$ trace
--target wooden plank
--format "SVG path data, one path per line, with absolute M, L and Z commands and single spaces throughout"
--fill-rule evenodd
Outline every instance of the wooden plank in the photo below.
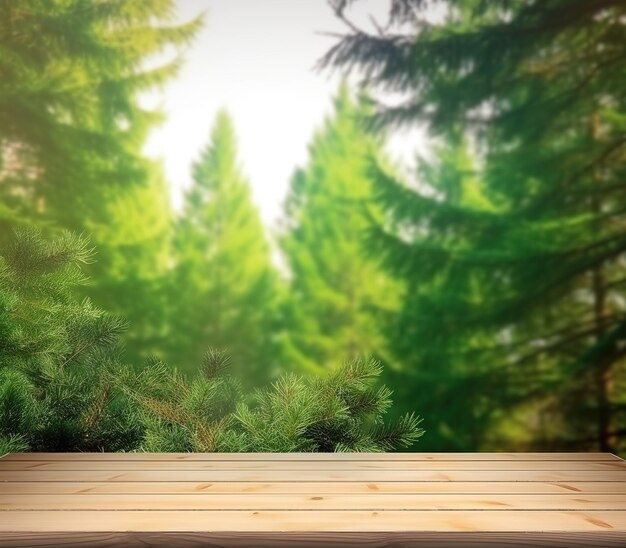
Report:
M 19 482 L 8 481 L 0 484 L 0 491 L 9 494 L 63 494 L 104 493 L 117 494 L 150 493 L 222 493 L 227 494 L 242 493 L 291 494 L 348 494 L 369 493 L 373 495 L 386 493 L 425 494 L 457 493 L 462 494 L 581 494 L 625 494 L 626 486 L 621 482 L 416 482 L 284 482 L 270 483 L 252 482 L 247 483 L 235 482 L 179 482 L 175 481 L 159 482 L 55 482 L 38 481 Z
M 192 461 L 182 463 L 178 461 L 83 461 L 79 460 L 55 461 L 0 461 L 0 471 L 75 471 L 181 471 L 209 470 L 232 471 L 320 471 L 324 472 L 343 471 L 405 470 L 410 471 L 492 471 L 501 470 L 514 472 L 521 471 L 626 471 L 626 462 L 612 461 L 570 461 L 566 462 L 550 461 L 450 461 L 446 462 L 426 461 L 371 461 L 351 462 L 329 461 L 291 461 L 269 462 L 237 461 L 216 462 Z
M 626 546 L 626 468 L 622 460 L 607 454 L 280 454 L 19 454 L 0 459 L 0 545 L 20 546 L 51 545 L 115 546 L 124 544 L 138 546 L 320 546 L 447 546 L 501 546 L 507 542 L 514 546 Z
M 236 532 L 271 532 L 275 531 L 310 532 L 403 532 L 412 531 L 467 532 L 564 531 L 568 532 L 613 530 L 626 533 L 626 511 L 519 511 L 515 510 L 501 511 L 488 510 L 474 511 L 419 510 L 395 511 L 326 511 L 304 510 L 282 511 L 170 511 L 166 510 L 136 511 L 7 511 L 0 512 L 0 532 L 29 532 L 34 529 L 51 532 L 132 531 L 205 532 L 209 531 Z
M 49 546 L 83 548 L 117 548 L 121 546 L 128 548 L 209 548 L 294 548 L 354 548 L 361 545 L 370 548 L 482 548 L 486 546 L 496 548 L 508 547 L 513 548 L 625 548 L 623 532 L 601 531 L 568 533 L 564 532 L 516 532 L 512 533 L 452 532 L 445 533 L 416 531 L 400 533 L 324 533 L 316 532 L 298 533 L 280 532 L 201 533 L 133 532 L 111 533 L 0 533 L 0 545 L 18 548 L 31 548 L 35 546 Z
M 42 452 L 40 453 L 11 453 L 4 456 L 2 460 L 31 460 L 35 461 L 68 460 L 142 461 L 151 460 L 167 461 L 171 460 L 212 461 L 311 461 L 318 462 L 327 460 L 352 462 L 365 461 L 416 461 L 430 460 L 443 461 L 457 461 L 461 460 L 480 461 L 560 461 L 624 461 L 615 455 L 608 453 L 477 453 L 52 453 Z
M 567 494 L 551 495 L 518 495 L 506 494 L 486 496 L 482 495 L 440 494 L 435 496 L 431 494 L 412 495 L 392 494 L 316 495 L 219 494 L 150 494 L 104 495 L 100 494 L 60 495 L 30 495 L 1 493 L 0 498 L 0 511 L 7 510 L 292 510 L 370 510 L 375 511 L 398 510 L 549 510 L 557 511 L 570 510 L 626 510 L 626 494 L 612 495 L 571 495 Z
M 513 473 L 508 471 L 468 471 L 358 470 L 332 471 L 312 470 L 284 471 L 278 470 L 256 471 L 209 470 L 205 471 L 192 470 L 154 471 L 49 471 L 36 469 L 25 471 L 0 471 L 0 481 L 137 481 L 141 482 L 176 481 L 197 481 L 212 482 L 229 481 L 252 482 L 267 482 L 322 481 L 326 482 L 341 481 L 377 482 L 394 481 L 426 481 L 437 482 L 474 481 L 478 482 L 501 481 L 606 481 L 626 482 L 626 470 L 598 471 L 517 471 Z

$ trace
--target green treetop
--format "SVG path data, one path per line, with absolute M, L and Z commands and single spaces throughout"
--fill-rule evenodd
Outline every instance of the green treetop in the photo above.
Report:
M 238 165 L 235 134 L 230 116 L 223 110 L 216 118 L 210 142 L 193 169 L 193 184 L 186 196 L 185 204 L 176 228 L 174 247 L 176 265 L 173 280 L 175 293 L 172 297 L 172 324 L 175 335 L 172 339 L 172 352 L 183 369 L 189 370 L 192 364 L 197 364 L 208 347 L 227 349 L 231 357 L 233 371 L 247 382 L 254 384 L 275 375 L 276 358 L 273 341 L 276 282 L 270 259 L 270 251 L 259 215 L 253 203 L 249 184 Z
M 281 243 L 289 269 L 290 293 L 288 331 L 285 343 L 285 360 L 297 367 L 314 373 L 330 368 L 339 360 L 353 359 L 357 354 L 369 353 L 380 356 L 384 353 L 384 343 L 378 327 L 387 310 L 395 306 L 396 290 L 363 248 L 366 231 L 378 213 L 372 202 L 373 190 L 368 171 L 368 157 L 382 147 L 381 140 L 367 131 L 362 123 L 368 108 L 366 99 L 353 100 L 346 85 L 342 85 L 334 104 L 334 112 L 317 133 L 309 147 L 309 164 L 294 174 L 286 204 L 286 222 Z

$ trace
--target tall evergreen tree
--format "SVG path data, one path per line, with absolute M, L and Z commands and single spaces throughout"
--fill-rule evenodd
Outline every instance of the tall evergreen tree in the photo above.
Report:
M 162 83 L 174 74 L 179 62 L 166 62 L 154 68 L 146 68 L 146 60 L 170 46 L 179 46 L 188 42 L 199 25 L 199 20 L 185 25 L 167 26 L 173 11 L 172 0 L 152 0 L 140 2 L 122 2 L 110 0 L 26 0 L 4 3 L 0 29 L 0 78 L 2 85 L 0 96 L 0 158 L 3 201 L 24 219 L 41 224 L 80 230 L 108 222 L 107 205 L 114 190 L 149 181 L 150 165 L 141 151 L 147 132 L 159 118 L 159 114 L 141 107 L 138 94 Z
M 130 363 L 141 364 L 147 357 L 165 352 L 167 348 L 167 305 L 171 255 L 171 236 L 173 223 L 168 186 L 160 169 L 155 166 L 151 177 L 145 184 L 135 185 L 122 193 L 115 192 L 108 204 L 109 225 L 94 227 L 90 233 L 92 238 L 100 242 L 95 262 L 88 271 L 95 280 L 84 290 L 93 300 L 106 306 L 111 312 L 122 315 L 127 319 L 132 327 L 124 336 L 125 355 Z
M 378 122 L 426 123 L 436 135 L 458 125 L 472 134 L 484 156 L 486 193 L 499 209 L 474 215 L 465 207 L 450 209 L 449 205 L 432 202 L 433 212 L 440 220 L 434 242 L 426 235 L 407 242 L 387 234 L 387 254 L 411 277 L 426 264 L 432 270 L 453 268 L 474 273 L 488 292 L 479 303 L 469 298 L 466 288 L 448 284 L 444 294 L 459 319 L 458 329 L 490 329 L 493 348 L 474 359 L 487 360 L 505 374 L 497 404 L 539 401 L 551 427 L 533 432 L 540 447 L 623 449 L 626 418 L 624 347 L 626 320 L 623 292 L 626 237 L 623 228 L 624 178 L 626 82 L 626 6 L 621 1 L 548 0 L 434 2 L 448 14 L 441 23 L 425 23 L 421 0 L 393 0 L 391 23 L 402 23 L 404 29 L 373 36 L 356 28 L 330 52 L 324 61 L 363 68 L 368 84 L 398 92 L 405 100 L 390 108 L 380 105 Z M 416 224 L 423 223 L 423 196 L 401 191 L 394 208 Z M 346 19 L 346 2 L 335 3 L 337 14 Z M 471 244 L 461 235 L 474 234 Z
M 372 205 L 372 184 L 368 172 L 368 156 L 382 148 L 381 139 L 365 130 L 363 123 L 368 107 L 366 99 L 352 100 L 347 85 L 343 84 L 334 102 L 334 112 L 314 137 L 309 149 L 309 164 L 294 174 L 286 204 L 286 224 L 281 242 L 289 269 L 290 287 L 288 330 L 285 345 L 285 360 L 303 370 L 317 373 L 330 368 L 339 360 L 352 359 L 358 355 L 370 354 L 381 356 L 385 351 L 380 329 L 381 321 L 387 309 L 396 307 L 397 290 L 376 263 L 369 258 L 363 248 L 363 241 L 368 226 L 379 213 Z
M 99 250 L 97 263 L 88 267 L 95 284 L 84 290 L 98 304 L 130 317 L 133 322 L 145 316 L 164 317 L 164 313 L 157 300 L 147 301 L 143 297 L 154 293 L 165 247 L 164 226 L 168 221 L 168 206 L 163 203 L 164 187 L 158 165 L 143 156 L 142 148 L 149 131 L 161 117 L 160 113 L 143 107 L 139 95 L 160 85 L 173 76 L 180 62 L 169 54 L 187 43 L 201 24 L 199 19 L 183 25 L 172 24 L 174 0 L 119 1 L 115 0 L 28 0 L 4 3 L 0 27 L 0 229 L 0 237 L 16 224 L 33 224 L 48 233 L 66 229 L 88 234 Z M 138 346 L 155 341 L 143 321 L 134 332 L 138 343 L 128 339 L 133 355 L 138 355 Z
M 485 277 L 445 259 L 444 249 L 452 243 L 457 251 L 471 249 L 481 235 L 471 223 L 494 214 L 498 210 L 485 194 L 483 181 L 467 140 L 451 133 L 441 145 L 434 147 L 432 159 L 420 158 L 417 172 L 420 194 L 416 193 L 415 187 L 382 170 L 376 172 L 377 197 L 387 213 L 386 222 L 370 230 L 368 251 L 383 260 L 383 264 L 402 284 L 401 304 L 396 315 L 388 319 L 383 328 L 388 338 L 394 368 L 387 371 L 388 381 L 397 395 L 400 408 L 413 406 L 416 392 L 421 394 L 420 403 L 432 419 L 425 450 L 469 451 L 480 448 L 497 418 L 498 406 L 493 402 L 501 388 L 501 377 L 491 361 L 484 359 L 483 346 L 492 344 L 493 334 L 484 329 L 466 329 L 472 318 L 466 314 L 468 304 L 481 307 L 488 295 Z M 420 245 L 422 250 L 421 259 L 408 263 L 397 259 L 402 247 L 409 250 Z M 468 222 L 464 231 L 451 230 L 451 220 L 456 219 L 463 214 Z M 453 297 L 461 294 L 462 300 Z
M 249 185 L 238 164 L 235 132 L 229 115 L 224 110 L 217 115 L 209 144 L 193 168 L 193 184 L 186 197 L 184 207 L 176 228 L 174 245 L 175 261 L 172 329 L 175 335 L 171 339 L 173 357 L 186 370 L 198 363 L 208 347 L 229 350 L 234 372 L 250 384 L 275 376 L 277 360 L 275 345 L 276 278 L 270 259 L 270 249 L 264 234 L 260 217 L 253 203 Z

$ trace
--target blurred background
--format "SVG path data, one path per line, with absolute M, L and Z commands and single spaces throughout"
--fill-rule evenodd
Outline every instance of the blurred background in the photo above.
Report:
M 6 0 L 0 20 L 0 237 L 7 240 L 16 228 L 31 226 L 50 236 L 65 229 L 87 235 L 98 254 L 87 269 L 91 282 L 80 295 L 129 320 L 123 360 L 138 369 L 152 355 L 192 376 L 208 346 L 229 351 L 234 369 L 251 391 L 288 371 L 317 376 L 356 356 L 373 356 L 385 366 L 384 380 L 394 392 L 393 417 L 413 410 L 425 418 L 419 451 L 626 451 L 626 6 L 621 0 L 263 0 Z

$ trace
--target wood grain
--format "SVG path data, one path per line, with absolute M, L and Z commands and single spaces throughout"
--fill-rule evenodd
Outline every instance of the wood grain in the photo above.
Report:
M 342 510 L 346 509 L 379 511 L 392 510 L 577 510 L 626 510 L 626 494 L 612 495 L 531 495 L 507 494 L 487 496 L 451 493 L 435 495 L 431 494 L 414 494 L 410 495 L 382 493 L 344 494 L 337 495 L 241 494 L 208 494 L 204 493 L 186 494 L 96 494 L 89 492 L 76 495 L 40 495 L 35 498 L 30 495 L 0 493 L 0 510 L 134 510 L 139 508 L 149 510 L 279 510 L 294 508 L 305 510 Z
M 133 460 L 150 461 L 188 460 L 211 461 L 265 461 L 276 462 L 300 460 L 319 462 L 328 460 L 353 462 L 366 461 L 395 461 L 399 460 L 420 461 L 459 461 L 463 460 L 482 461 L 536 461 L 553 460 L 561 462 L 574 461 L 625 461 L 610 453 L 538 453 L 534 452 L 514 453 L 397 453 L 56 453 L 39 452 L 35 453 L 13 453 L 3 456 L 4 460 L 80 460 L 129 461 Z
M 279 469 L 258 471 L 206 470 L 188 470 L 182 468 L 171 471 L 87 471 L 83 470 L 49 471 L 45 470 L 11 471 L 0 470 L 0 481 L 94 481 L 157 482 L 161 481 L 246 482 L 344 482 L 352 481 L 365 482 L 411 481 L 446 482 L 461 482 L 509 481 L 514 477 L 516 481 L 590 481 L 599 482 L 604 481 L 623 482 L 626 489 L 626 470 L 596 471 L 507 471 L 502 470 L 492 471 L 460 471 L 382 470 L 378 471 L 362 470 L 343 470 L 339 471 L 307 470 L 292 471 Z
M 261 532 L 249 533 L 166 533 L 135 532 L 113 533 L 7 533 L 3 535 L 1 546 L 17 548 L 35 547 L 116 548 L 123 546 L 129 548 L 290 548 L 479 548 L 485 547 L 500 548 L 624 548 L 624 536 L 618 532 L 599 531 L 570 533 L 536 532 L 501 533 L 452 532 L 444 534 L 429 532 L 389 533 L 325 533 L 315 532 L 299 533 L 279 532 L 265 533 Z
M 534 511 L 500 510 L 448 511 L 444 510 L 370 511 L 347 510 L 337 511 L 295 510 L 265 511 L 195 510 L 161 510 L 37 511 L 5 510 L 0 512 L 0 532 L 29 532 L 35 527 L 40 530 L 56 532 L 144 531 L 197 532 L 268 532 L 277 531 L 300 532 L 316 531 L 325 532 L 377 532 L 436 531 L 443 532 L 462 531 L 509 532 L 534 530 L 547 531 L 589 531 L 618 530 L 626 532 L 626 511 L 619 510 L 603 511 Z
M 595 546 L 626 547 L 626 462 L 613 455 L 600 453 L 496 454 L 217 454 L 104 454 L 20 453 L 0 458 L 0 546 L 289 546 L 434 546 L 572 547 Z
M 279 468 L 281 472 L 292 471 L 319 471 L 324 472 L 347 471 L 496 471 L 621 471 L 626 474 L 626 462 L 614 461 L 570 461 L 566 462 L 550 461 L 429 461 L 425 462 L 415 461 L 363 461 L 359 462 L 335 461 L 282 461 Z M 57 461 L 53 460 L 29 461 L 4 461 L 0 458 L 0 471 L 24 471 L 28 470 L 63 471 L 181 471 L 181 461 Z M 275 472 L 277 468 L 276 463 L 247 461 L 189 461 L 184 464 L 184 471 L 218 471 Z
M 122 494 L 145 493 L 218 493 L 231 494 L 235 493 L 252 494 L 256 493 L 273 494 L 350 494 L 367 493 L 371 494 L 394 493 L 437 494 L 441 493 L 480 494 L 505 494 L 509 493 L 528 494 L 625 494 L 624 482 L 375 482 L 278 482 L 274 483 L 254 482 L 185 482 L 171 481 L 149 482 L 84 482 L 6 481 L 1 484 L 3 493 L 11 494 L 57 494 L 105 493 Z

